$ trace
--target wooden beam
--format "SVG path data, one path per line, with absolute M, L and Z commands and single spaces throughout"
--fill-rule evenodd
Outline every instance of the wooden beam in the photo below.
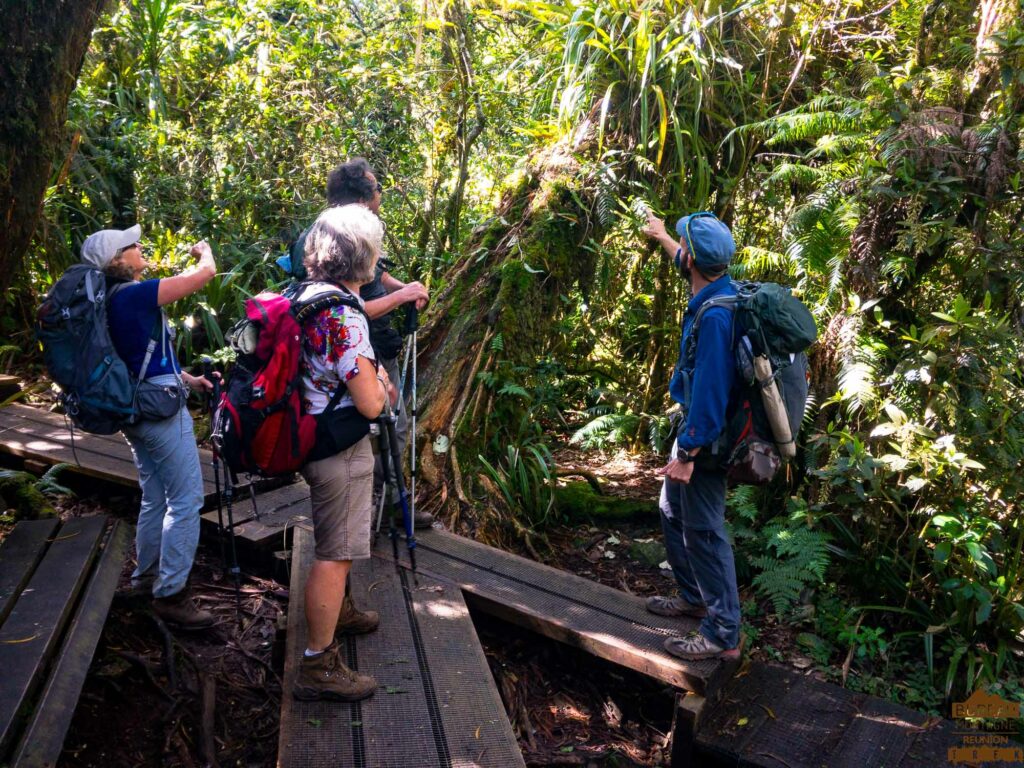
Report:
M 115 520 L 96 565 L 73 618 L 46 686 L 41 696 L 31 723 L 22 739 L 12 764 L 20 768 L 48 768 L 57 764 L 83 686 L 106 621 L 109 610 L 128 551 L 131 537 L 127 525 Z
M 89 572 L 107 523 L 105 515 L 72 519 L 60 529 L 0 631 L 0 718 L 0 755 L 4 755 L 11 746 L 19 728 L 26 704 L 30 701 L 55 650 Z
M 19 522 L 0 546 L 0 626 L 2 626 L 43 555 L 53 533 L 59 524 L 59 520 L 55 518 L 40 520 Z

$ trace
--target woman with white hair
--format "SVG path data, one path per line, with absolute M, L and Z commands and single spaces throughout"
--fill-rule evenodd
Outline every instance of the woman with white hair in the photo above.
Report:
M 368 434 L 368 423 L 380 415 L 387 397 L 396 397 L 383 367 L 378 366 L 370 341 L 366 314 L 352 305 L 363 307 L 358 288 L 372 279 L 382 248 L 383 229 L 380 220 L 364 206 L 354 204 L 326 209 L 309 231 L 305 243 L 304 265 L 312 282 L 305 285 L 296 299 L 305 304 L 323 294 L 340 291 L 350 294 L 346 303 L 325 309 L 303 322 L 303 391 L 307 412 L 318 416 L 317 443 L 302 473 L 310 488 L 315 545 L 314 562 L 306 583 L 305 604 L 308 640 L 292 695 L 301 700 L 328 699 L 352 702 L 371 696 L 376 688 L 375 678 L 350 670 L 341 660 L 336 634 L 373 632 L 380 622 L 376 613 L 357 611 L 347 591 L 352 560 L 369 558 L 374 460 Z

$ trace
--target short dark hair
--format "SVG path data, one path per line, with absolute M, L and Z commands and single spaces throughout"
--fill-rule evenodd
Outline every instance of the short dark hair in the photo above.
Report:
M 376 191 L 376 185 L 367 178 L 368 173 L 375 173 L 365 158 L 355 158 L 339 165 L 328 174 L 326 191 L 328 206 L 339 206 L 354 203 L 365 203 L 373 199 Z
M 305 241 L 303 263 L 311 279 L 336 283 L 352 280 L 362 285 L 372 280 L 375 273 L 375 265 L 381 254 L 382 223 L 367 207 L 357 204 L 350 204 L 345 206 L 330 207 L 321 214 L 309 231 Z

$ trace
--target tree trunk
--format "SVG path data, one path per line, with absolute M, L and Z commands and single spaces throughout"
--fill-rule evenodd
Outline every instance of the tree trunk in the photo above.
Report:
M 473 232 L 462 250 L 465 256 L 442 277 L 419 337 L 417 454 L 424 459 L 423 477 L 428 486 L 442 483 L 442 463 L 449 462 L 458 485 L 458 461 L 466 469 L 482 447 L 490 397 L 503 397 L 492 390 L 483 391 L 477 373 L 503 364 L 506 371 L 522 366 L 524 383 L 540 357 L 564 353 L 563 339 L 554 326 L 569 308 L 565 299 L 578 286 L 586 287 L 594 274 L 594 253 L 582 247 L 598 226 L 591 216 L 593 184 L 566 146 L 557 146 L 536 155 L 525 170 L 517 173 L 508 183 L 494 218 Z M 452 448 L 445 454 L 433 456 L 431 446 L 440 435 L 450 439 Z M 464 497 L 463 489 L 457 486 L 449 498 Z
M 67 103 L 81 69 L 93 30 L 105 0 L 35 0 L 31 2 L 4 0 L 0 5 L 4 22 L 0 37 L 0 215 L 2 222 L 0 229 L 0 282 L 4 288 L 8 287 L 30 245 L 41 211 L 42 201 L 58 151 L 64 137 Z

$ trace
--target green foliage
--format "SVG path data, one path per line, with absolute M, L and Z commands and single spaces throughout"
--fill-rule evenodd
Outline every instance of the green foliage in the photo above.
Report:
M 822 583 L 831 560 L 829 545 L 830 536 L 825 532 L 809 527 L 806 509 L 798 502 L 793 502 L 789 515 L 773 519 L 760 532 L 765 554 L 750 558 L 753 566 L 761 571 L 751 581 L 760 596 L 771 601 L 775 612 L 781 616 L 787 614 L 799 601 L 804 590 Z
M 554 461 L 548 448 L 542 444 L 530 444 L 525 446 L 509 445 L 502 460 L 495 467 L 482 455 L 478 457 L 484 471 L 498 489 L 507 508 L 523 520 L 534 530 L 541 530 L 554 521 L 552 514 L 555 502 L 554 483 Z

